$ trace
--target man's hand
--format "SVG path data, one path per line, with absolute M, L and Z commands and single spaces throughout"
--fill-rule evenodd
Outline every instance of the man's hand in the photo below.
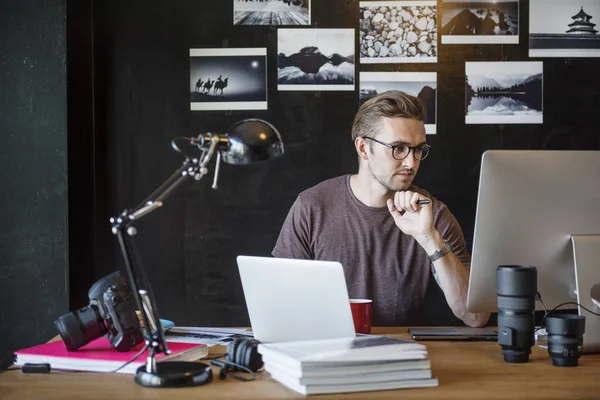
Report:
M 417 204 L 418 200 L 428 199 L 416 192 L 408 191 L 400 191 L 395 193 L 394 199 L 387 199 L 387 206 L 390 213 L 399 229 L 404 233 L 413 237 L 419 241 L 419 239 L 431 237 L 435 234 L 435 230 L 433 226 L 432 203 L 421 205 Z

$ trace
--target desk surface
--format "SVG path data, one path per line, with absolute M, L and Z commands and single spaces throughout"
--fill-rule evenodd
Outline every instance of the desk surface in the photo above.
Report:
M 600 399 L 600 354 L 589 355 L 585 354 L 580 358 L 578 367 L 572 368 L 554 367 L 546 350 L 538 347 L 533 347 L 529 364 L 509 364 L 504 362 L 500 346 L 492 342 L 423 342 L 428 346 L 433 375 L 439 378 L 439 387 L 329 395 L 307 396 L 308 398 L 331 399 L 431 399 Z M 24 374 L 19 371 L 10 371 L 0 374 L 0 398 L 4 400 L 31 399 L 163 399 L 300 399 L 305 397 L 287 388 L 270 378 L 268 372 L 259 373 L 257 381 L 241 382 L 230 378 L 222 381 L 218 379 L 218 368 L 213 367 L 214 381 L 208 385 L 181 389 L 148 389 L 134 383 L 132 374 L 74 373 L 54 371 L 48 375 Z M 407 328 L 375 328 L 373 333 L 408 338 Z M 223 354 L 225 347 L 211 347 L 211 355 Z

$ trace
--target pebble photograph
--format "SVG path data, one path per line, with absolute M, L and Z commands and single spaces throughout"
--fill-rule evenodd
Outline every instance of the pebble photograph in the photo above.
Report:
M 361 1 L 359 5 L 360 9 L 360 63 L 437 63 L 438 48 L 437 31 L 437 6 L 435 1 Z

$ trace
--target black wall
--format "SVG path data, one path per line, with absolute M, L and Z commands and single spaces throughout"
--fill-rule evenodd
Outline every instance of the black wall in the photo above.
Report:
M 36 0 L 5 0 L 0 3 L 0 282 L 0 369 L 12 363 L 12 352 L 17 349 L 34 345 L 57 334 L 51 321 L 68 310 L 67 255 L 67 152 L 66 57 L 66 1 Z
M 106 207 L 96 210 L 104 221 L 127 207 L 133 207 L 178 168 L 183 159 L 170 148 L 170 140 L 177 136 L 194 136 L 206 132 L 223 132 L 233 123 L 245 117 L 259 117 L 272 122 L 283 134 L 286 156 L 270 164 L 242 167 L 222 166 L 219 189 L 211 190 L 212 171 L 202 182 L 188 183 L 167 200 L 165 206 L 139 222 L 136 242 L 160 305 L 161 315 L 180 324 L 209 325 L 248 325 L 248 320 L 235 261 L 237 254 L 269 255 L 288 210 L 299 192 L 327 178 L 357 171 L 356 156 L 350 137 L 350 126 L 358 105 L 358 89 L 353 92 L 277 92 L 277 28 L 265 26 L 232 26 L 233 2 L 220 0 L 130 1 L 109 0 L 97 3 L 94 17 L 97 67 L 102 70 L 96 89 L 97 111 L 105 124 L 106 186 L 98 195 L 106 197 Z M 470 248 L 472 241 L 481 154 L 488 149 L 600 149 L 600 117 L 596 112 L 600 85 L 597 59 L 544 59 L 544 125 L 464 125 L 465 61 L 528 61 L 528 1 L 521 1 L 520 45 L 441 45 L 438 64 L 357 65 L 357 71 L 438 71 L 438 133 L 427 137 L 434 150 L 422 165 L 416 182 L 447 204 L 461 223 Z M 189 48 L 236 47 L 268 47 L 268 111 L 189 111 Z M 312 27 L 358 28 L 358 0 L 313 0 L 312 5 Z M 123 265 L 107 222 L 97 233 L 103 249 L 96 248 L 96 273 L 99 277 Z M 456 323 L 439 290 L 433 292 L 428 321 L 433 324 Z

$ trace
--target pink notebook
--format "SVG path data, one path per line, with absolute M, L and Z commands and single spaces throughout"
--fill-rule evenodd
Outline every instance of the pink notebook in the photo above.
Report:
M 15 352 L 16 358 L 15 365 L 22 365 L 26 363 L 50 363 L 52 369 L 63 369 L 89 371 L 108 372 L 115 370 L 137 355 L 142 348 L 142 344 L 127 352 L 119 352 L 114 349 L 106 338 L 100 338 L 93 341 L 76 351 L 68 351 L 61 340 L 43 344 L 20 350 Z M 205 344 L 177 342 L 167 342 L 171 354 L 159 353 L 156 357 L 157 362 L 172 361 L 194 361 L 204 357 L 208 354 L 208 348 Z M 148 349 L 136 359 L 117 372 L 124 373 L 134 373 L 137 368 L 145 363 L 148 355 Z

